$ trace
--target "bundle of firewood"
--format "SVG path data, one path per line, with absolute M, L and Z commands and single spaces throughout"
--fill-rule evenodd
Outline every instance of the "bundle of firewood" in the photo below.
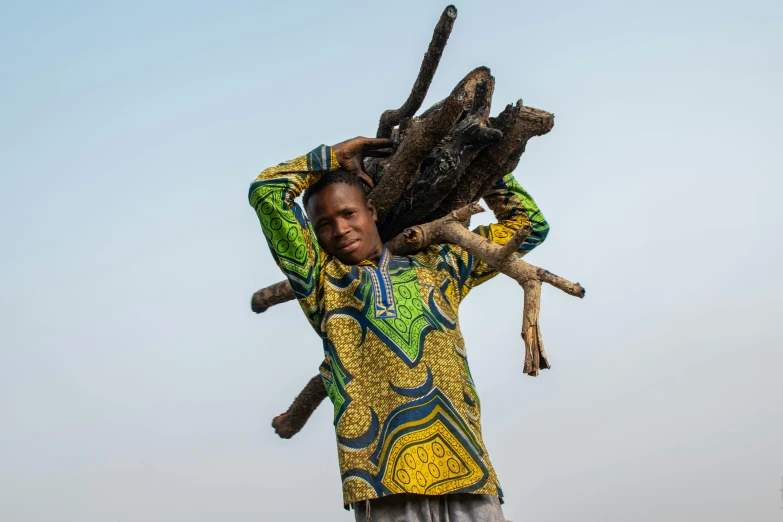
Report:
M 522 332 L 525 348 L 524 373 L 537 376 L 540 369 L 549 367 L 538 324 L 541 283 L 546 282 L 571 295 L 583 298 L 585 290 L 580 286 L 517 258 L 514 253 L 530 232 L 529 226 L 519 230 L 506 245 L 500 246 L 466 229 L 470 216 L 483 210 L 476 202 L 502 177 L 515 169 L 528 141 L 533 137 L 547 134 L 554 125 L 554 116 L 546 111 L 524 106 L 521 101 L 508 106 L 496 117 L 489 117 L 495 81 L 487 67 L 478 67 L 466 75 L 448 96 L 417 116 L 436 70 L 457 16 L 456 8 L 450 5 L 442 13 L 409 97 L 399 109 L 386 111 L 380 116 L 377 138 L 393 138 L 394 154 L 384 158 L 366 158 L 364 167 L 374 184 L 370 196 L 378 209 L 378 226 L 382 239 L 393 253 L 401 255 L 413 253 L 432 244 L 445 243 L 456 244 L 518 282 L 525 292 Z M 285 413 L 275 418 L 273 425 L 281 437 L 288 438 L 297 433 L 327 394 L 319 376 L 315 376 Z M 293 291 L 286 280 L 255 292 L 251 302 L 252 310 L 260 314 L 270 306 L 294 299 Z

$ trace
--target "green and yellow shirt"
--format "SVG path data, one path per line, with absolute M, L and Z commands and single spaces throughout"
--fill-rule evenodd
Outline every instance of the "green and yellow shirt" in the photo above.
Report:
M 294 199 L 325 173 L 340 167 L 330 147 L 323 145 L 303 156 L 263 171 L 249 189 L 249 199 L 258 216 L 273 257 L 290 282 L 305 315 L 322 340 L 325 359 L 319 369 L 334 409 L 334 421 L 345 504 L 400 493 L 436 495 L 461 492 L 503 496 L 482 439 L 480 423 L 480 403 L 469 369 L 466 350 L 458 322 L 458 307 L 470 290 L 498 273 L 457 245 L 434 245 L 412 256 L 394 256 L 385 247 L 377 266 L 369 261 L 347 266 L 321 250 L 309 221 Z M 502 245 L 521 227 L 530 223 L 534 231 L 518 249 L 522 256 L 544 240 L 550 227 L 528 193 L 508 173 L 484 197 L 499 223 L 477 228 L 476 232 Z

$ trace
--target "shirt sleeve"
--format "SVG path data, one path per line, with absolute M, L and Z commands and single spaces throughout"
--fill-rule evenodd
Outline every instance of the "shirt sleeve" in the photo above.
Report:
M 339 168 L 339 164 L 330 147 L 322 145 L 305 155 L 264 170 L 251 185 L 249 191 L 249 203 L 255 210 L 268 244 L 276 263 L 288 279 L 301 306 L 312 326 L 320 333 L 320 314 L 318 305 L 321 282 L 321 251 L 310 223 L 302 209 L 294 200 L 302 191 L 319 180 L 322 174 Z
M 497 222 L 486 226 L 479 226 L 473 231 L 501 246 L 509 241 L 516 231 L 527 225 L 532 226 L 532 232 L 518 248 L 516 255 L 522 257 L 541 244 L 545 239 L 549 231 L 549 225 L 532 197 L 516 180 L 510 172 L 496 183 L 484 196 L 485 201 L 495 215 Z M 457 253 L 460 268 L 459 273 L 460 295 L 464 298 L 470 290 L 495 276 L 498 272 L 490 267 L 483 261 L 460 248 Z

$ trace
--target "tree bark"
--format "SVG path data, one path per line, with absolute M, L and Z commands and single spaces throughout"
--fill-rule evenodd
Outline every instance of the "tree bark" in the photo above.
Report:
M 272 306 L 295 299 L 295 294 L 288 280 L 283 280 L 255 292 L 251 300 L 251 309 L 256 313 L 262 313 Z

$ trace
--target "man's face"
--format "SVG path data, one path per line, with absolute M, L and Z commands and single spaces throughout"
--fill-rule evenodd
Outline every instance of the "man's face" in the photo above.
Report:
M 325 252 L 335 257 L 345 264 L 355 265 L 364 260 L 378 261 L 382 251 L 382 244 L 376 225 L 377 215 L 374 203 L 366 199 L 361 189 L 346 183 L 339 182 L 328 185 L 310 198 L 306 209 L 319 243 Z

